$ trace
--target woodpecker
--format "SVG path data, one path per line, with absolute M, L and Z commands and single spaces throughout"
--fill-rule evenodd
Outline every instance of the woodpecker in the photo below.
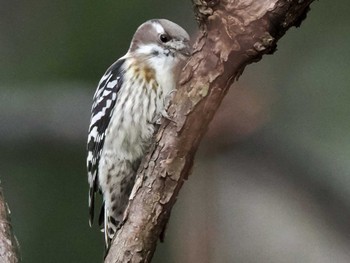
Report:
M 94 203 L 96 191 L 103 195 L 103 204 L 101 209 L 99 222 L 104 233 L 107 249 L 120 224 L 135 180 L 135 176 L 141 160 L 148 148 L 157 127 L 157 123 L 161 116 L 166 116 L 166 101 L 171 92 L 175 89 L 178 78 L 178 69 L 190 54 L 189 35 L 182 27 L 166 19 L 154 19 L 141 24 L 134 35 L 127 53 L 108 68 L 98 84 L 93 100 L 87 145 L 87 164 L 89 188 L 89 224 L 92 225 L 94 216 Z

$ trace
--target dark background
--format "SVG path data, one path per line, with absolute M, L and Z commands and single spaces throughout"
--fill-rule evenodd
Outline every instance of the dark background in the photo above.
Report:
M 278 44 L 278 50 L 274 55 L 264 57 L 261 62 L 248 66 L 239 81 L 234 84 L 212 124 L 197 156 L 192 175 L 181 192 L 171 218 L 165 244 L 158 246 L 154 262 L 267 262 L 350 262 L 349 240 L 350 236 L 350 86 L 350 21 L 348 0 L 334 2 L 316 1 L 300 29 L 293 28 Z M 152 18 L 166 18 L 175 21 L 194 35 L 196 28 L 190 1 L 100 1 L 46 1 L 40 0 L 6 1 L 0 2 L 0 157 L 1 163 L 0 177 L 11 212 L 13 226 L 21 247 L 23 262 L 102 262 L 103 236 L 96 227 L 88 228 L 87 197 L 88 186 L 85 164 L 85 146 L 92 97 L 98 82 L 107 67 L 126 52 L 135 29 L 143 22 Z

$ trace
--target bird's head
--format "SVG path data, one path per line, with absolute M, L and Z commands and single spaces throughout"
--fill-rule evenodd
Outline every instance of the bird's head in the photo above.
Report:
M 159 60 L 182 60 L 191 55 L 191 49 L 189 43 L 190 38 L 187 32 L 180 26 L 166 19 L 153 19 L 142 24 L 137 30 L 132 40 L 129 52 L 137 56 L 144 57 L 148 59 L 153 58 Z

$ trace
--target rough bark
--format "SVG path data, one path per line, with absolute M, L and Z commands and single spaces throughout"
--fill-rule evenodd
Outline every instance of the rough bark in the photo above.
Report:
M 195 43 L 193 54 L 182 72 L 180 83 L 168 111 L 172 121 L 164 120 L 156 136 L 155 143 L 141 165 L 124 219 L 123 225 L 116 235 L 105 260 L 106 263 L 119 262 L 150 262 L 156 247 L 157 241 L 162 233 L 180 189 L 190 173 L 195 153 L 203 136 L 207 129 L 208 125 L 230 86 L 241 74 L 246 65 L 261 59 L 262 55 L 274 53 L 276 46 L 277 40 L 282 37 L 290 26 L 298 26 L 305 17 L 313 0 L 266 0 L 262 1 L 248 0 L 193 0 L 195 8 L 196 17 L 200 26 L 200 31 Z
M 9 209 L 5 201 L 1 185 L 0 183 L 0 263 L 16 263 L 20 262 L 19 257 L 18 243 L 13 233 L 9 215 L 10 213 Z

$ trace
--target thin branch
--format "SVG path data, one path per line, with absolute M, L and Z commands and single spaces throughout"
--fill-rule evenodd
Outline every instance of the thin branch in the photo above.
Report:
M 277 40 L 282 37 L 290 26 L 298 26 L 305 17 L 310 5 L 313 0 L 267 0 L 263 1 L 245 0 L 193 0 L 195 7 L 196 17 L 200 25 L 200 32 L 194 47 L 194 52 L 183 71 L 179 87 L 173 98 L 168 113 L 174 121 L 164 120 L 158 132 L 153 146 L 141 165 L 124 219 L 123 225 L 116 235 L 104 263 L 125 262 L 150 262 L 156 247 L 157 241 L 162 233 L 183 183 L 190 173 L 195 153 L 210 121 L 232 83 L 238 78 L 248 64 L 259 61 L 264 54 L 270 54 L 275 51 Z
M 19 258 L 19 254 L 18 243 L 13 233 L 9 215 L 10 213 L 6 202 L 5 201 L 1 185 L 0 183 L 0 263 L 16 263 L 20 262 Z

